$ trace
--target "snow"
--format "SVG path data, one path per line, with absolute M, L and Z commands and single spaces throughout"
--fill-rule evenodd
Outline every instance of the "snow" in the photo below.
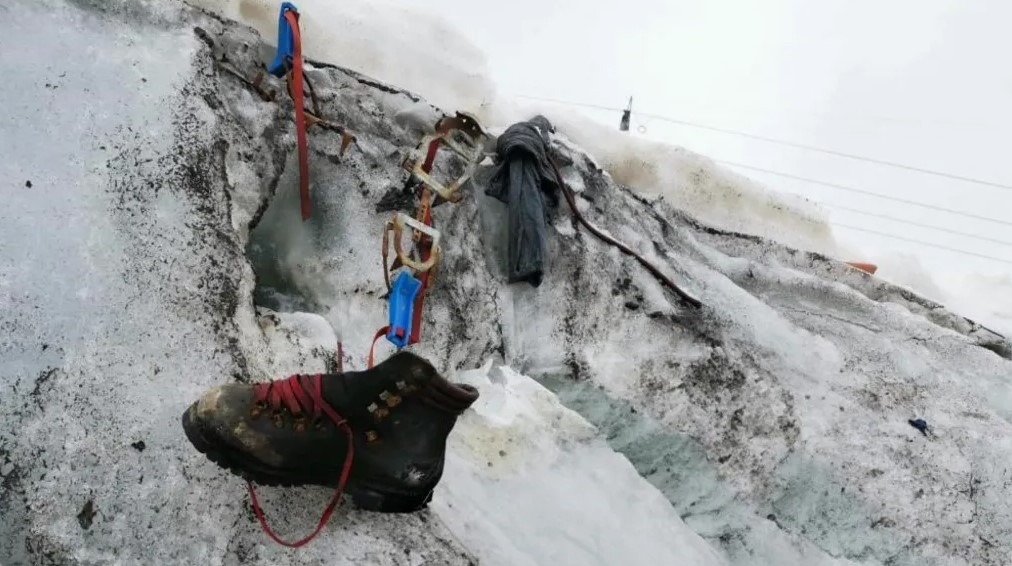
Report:
M 996 331 L 1012 338 L 1012 275 L 998 275 L 976 274 L 963 275 L 957 274 L 947 274 L 939 278 L 938 284 L 942 287 L 944 300 L 952 309 L 991 327 Z
M 2 114 L 3 179 L 14 180 L 0 226 L 0 320 L 0 561 L 5 564 L 197 563 L 202 564 L 797 564 L 1003 564 L 1012 561 L 1012 515 L 1006 465 L 1012 455 L 1012 345 L 986 329 L 903 287 L 855 270 L 834 259 L 750 235 L 767 229 L 833 244 L 814 211 L 782 201 L 682 150 L 616 145 L 562 117 L 558 142 L 572 148 L 581 201 L 590 221 L 641 251 L 706 305 L 698 312 L 678 302 L 637 264 L 571 224 L 566 208 L 553 212 L 546 282 L 539 288 L 505 284 L 504 205 L 484 196 L 479 175 L 461 203 L 434 209 L 446 252 L 426 307 L 422 343 L 413 348 L 451 377 L 481 389 L 478 405 L 461 417 L 450 438 L 445 476 L 428 511 L 393 517 L 341 507 L 319 539 L 295 553 L 269 543 L 250 516 L 243 483 L 194 452 L 177 422 L 186 405 L 213 385 L 327 370 L 341 339 L 347 368 L 363 368 L 372 333 L 386 321 L 378 241 L 391 210 L 376 210 L 404 184 L 399 160 L 431 124 L 435 111 L 413 95 L 343 70 L 317 66 L 309 71 L 326 113 L 353 129 L 360 143 L 341 158 L 337 135 L 315 130 L 310 134 L 313 219 L 299 221 L 294 137 L 287 103 L 264 102 L 212 65 L 210 51 L 192 31 L 200 25 L 241 71 L 253 70 L 270 51 L 251 31 L 167 2 L 17 1 L 3 25 L 4 39 L 35 45 L 39 61 L 3 50 L 3 64 L 21 78 L 0 88 L 12 111 Z M 308 531 L 331 494 L 325 489 L 262 489 L 269 518 L 284 537 Z M 636 193 L 623 186 L 622 156 L 630 147 L 673 166 L 650 171 Z M 350 3 L 343 9 L 377 17 L 363 30 L 380 30 L 397 15 Z M 224 6 L 275 30 L 255 1 Z M 370 41 L 354 55 L 364 68 L 383 42 Z M 755 221 L 719 212 L 737 202 L 751 208 Z M 925 417 L 934 433 L 924 437 L 906 422 Z M 436 175 L 450 175 L 461 163 L 441 157 Z M 307 42 L 325 29 L 307 16 Z M 671 182 L 679 198 L 656 196 Z
M 556 396 L 533 380 L 510 369 L 486 367 L 456 375 L 458 381 L 478 386 L 481 396 L 473 410 L 461 418 L 449 448 L 445 480 L 438 489 L 434 510 L 466 546 L 478 549 L 478 558 L 491 564 L 531 564 L 535 563 L 717 565 L 726 563 L 704 540 L 686 526 L 665 498 L 636 472 L 629 462 L 596 437 L 595 430 L 577 414 L 561 405 Z

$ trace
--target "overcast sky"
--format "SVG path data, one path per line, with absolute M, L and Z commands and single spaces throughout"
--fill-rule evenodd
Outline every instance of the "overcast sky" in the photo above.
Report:
M 628 0 L 591 5 L 579 0 L 514 0 L 508 3 L 484 3 L 460 0 L 429 0 L 425 8 L 446 17 L 486 52 L 492 76 L 504 93 L 547 97 L 608 106 L 623 106 L 629 94 L 635 96 L 633 130 L 644 127 L 646 136 L 669 141 L 707 155 L 1001 219 L 1012 222 L 1012 192 L 895 169 L 637 117 L 636 110 L 1012 185 L 1012 108 L 1012 67 L 1006 63 L 1012 50 L 1012 2 L 997 0 L 838 1 L 766 0 L 760 2 L 740 0 Z M 747 175 L 780 190 L 801 193 L 815 200 L 871 211 L 1012 242 L 1012 227 L 985 223 L 750 171 Z M 871 254 L 891 249 L 915 253 L 932 272 L 1012 273 L 1011 266 L 838 228 L 838 238 Z M 1005 258 L 1012 263 L 1012 248 L 832 209 L 833 221 Z M 590 115 L 617 123 L 617 115 L 589 110 Z

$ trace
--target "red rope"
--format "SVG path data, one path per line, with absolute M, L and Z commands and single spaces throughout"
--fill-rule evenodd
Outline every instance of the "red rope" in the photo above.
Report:
M 629 247 L 603 232 L 586 220 L 575 203 L 574 195 L 564 180 L 558 166 L 549 155 L 549 161 L 559 187 L 576 219 L 599 239 L 615 247 L 625 254 L 634 258 L 645 268 L 663 285 L 670 289 L 685 302 L 693 307 L 698 308 L 702 306 L 701 301 L 683 290 L 657 268 Z
M 374 367 L 374 352 L 376 344 L 378 340 L 386 335 L 390 328 L 389 326 L 385 326 L 378 330 L 373 339 L 371 347 L 369 351 L 367 362 L 369 370 Z
M 441 144 L 441 140 L 438 138 L 431 141 L 427 153 L 422 169 L 426 173 L 430 173 L 438 150 Z
M 269 527 L 252 483 L 248 481 L 247 485 L 255 515 L 265 533 L 278 544 L 291 548 L 298 548 L 305 545 L 318 535 L 329 520 L 340 501 L 349 478 L 354 456 L 354 436 L 350 427 L 345 419 L 329 406 L 322 396 L 322 375 L 314 375 L 302 390 L 311 399 L 316 411 L 321 411 L 346 433 L 347 441 L 347 452 L 335 492 L 323 513 L 314 531 L 309 535 L 295 542 L 288 542 L 283 540 Z M 299 376 L 294 376 L 282 383 L 297 380 Z
M 302 219 L 307 220 L 311 214 L 311 206 L 309 188 L 308 146 L 304 108 L 303 77 L 303 63 L 301 43 L 301 38 L 298 21 L 298 14 L 292 10 L 285 11 L 285 17 L 291 28 L 293 39 L 294 48 L 292 78 L 291 83 L 295 114 L 296 128 L 300 177 L 300 198 Z

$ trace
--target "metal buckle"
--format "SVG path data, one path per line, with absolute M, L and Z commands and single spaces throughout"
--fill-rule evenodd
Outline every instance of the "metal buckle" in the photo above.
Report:
M 480 143 L 486 134 L 475 117 L 463 112 L 457 112 L 455 117 L 443 117 L 436 125 L 436 133 L 423 137 L 419 144 L 408 156 L 402 164 L 403 168 L 409 171 L 415 179 L 428 187 L 446 201 L 455 203 L 460 201 L 462 197 L 458 190 L 471 178 L 484 153 Z M 424 157 L 421 152 L 421 147 L 430 152 L 433 144 L 445 146 L 468 162 L 463 175 L 447 186 L 434 179 L 424 168 Z M 453 140 L 453 132 L 457 132 L 464 136 L 475 149 L 470 150 Z
M 394 233 L 393 244 L 396 255 L 402 265 L 412 269 L 419 273 L 426 272 L 433 268 L 438 260 L 441 252 L 440 244 L 441 234 L 438 230 L 419 221 L 399 211 L 386 225 L 383 236 L 383 248 L 384 252 L 388 249 L 390 232 Z M 419 235 L 423 234 L 432 239 L 432 248 L 428 259 L 424 261 L 417 261 L 403 251 L 401 242 L 405 225 Z

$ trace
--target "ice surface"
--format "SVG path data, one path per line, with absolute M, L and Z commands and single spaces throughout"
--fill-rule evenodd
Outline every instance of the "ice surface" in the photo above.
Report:
M 682 518 L 694 529 L 709 538 L 721 540 L 733 563 L 761 565 L 769 564 L 807 566 L 842 566 L 856 563 L 844 559 L 834 558 L 821 551 L 813 544 L 782 531 L 775 513 L 762 514 L 746 502 L 736 501 L 734 492 L 722 479 L 716 466 L 708 460 L 704 448 L 689 435 L 669 430 L 660 423 L 638 411 L 632 404 L 612 398 L 591 383 L 552 378 L 547 384 L 559 394 L 561 401 L 587 418 L 606 433 L 609 444 L 633 460 L 638 471 L 669 498 Z
M 16 0 L 3 6 L 3 41 L 22 48 L 0 50 L 3 68 L 20 79 L 0 87 L 8 111 L 0 113 L 0 169 L 6 205 L 0 215 L 0 476 L 0 564 L 325 564 L 466 564 L 472 560 L 441 526 L 425 523 L 426 514 L 391 519 L 342 509 L 327 542 L 295 553 L 267 544 L 249 511 L 242 484 L 209 464 L 184 439 L 178 419 L 188 403 L 214 384 L 324 369 L 331 355 L 333 334 L 312 317 L 292 315 L 255 319 L 252 306 L 253 274 L 245 260 L 242 231 L 231 229 L 269 194 L 276 153 L 282 162 L 290 145 L 271 140 L 281 151 L 261 154 L 262 129 L 273 125 L 273 107 L 237 91 L 234 98 L 218 94 L 211 62 L 191 28 L 198 24 L 214 31 L 216 23 L 143 3 L 38 2 Z M 284 534 L 309 528 L 329 496 L 325 490 L 264 490 L 265 501 Z M 225 180 L 229 145 L 252 169 L 243 186 L 230 187 Z M 237 105 L 264 120 L 242 121 L 226 109 Z M 285 336 L 301 337 L 284 349 Z
M 436 208 L 437 224 L 446 236 L 445 262 L 426 308 L 424 340 L 416 349 L 446 368 L 472 368 L 491 356 L 550 384 L 600 428 L 606 439 L 670 500 L 689 526 L 736 564 L 916 563 L 925 559 L 945 564 L 998 563 L 1009 549 L 995 544 L 1009 529 L 1009 515 L 997 507 L 980 505 L 981 492 L 962 490 L 972 475 L 998 502 L 1006 489 L 998 463 L 1007 456 L 1005 443 L 985 445 L 955 430 L 1006 430 L 1010 396 L 1007 344 L 976 325 L 907 290 L 820 255 L 797 251 L 756 237 L 710 227 L 664 203 L 623 191 L 579 152 L 569 176 L 581 178 L 581 205 L 592 221 L 643 252 L 708 305 L 700 314 L 687 311 L 633 262 L 570 224 L 566 210 L 554 212 L 548 279 L 541 288 L 505 284 L 504 206 L 483 195 L 480 173 L 463 204 Z M 343 186 L 384 187 L 377 192 L 332 191 L 325 208 L 341 215 L 322 219 L 311 245 L 279 246 L 264 262 L 269 269 L 283 260 L 294 291 L 322 303 L 319 311 L 346 334 L 355 364 L 362 362 L 371 328 L 384 323 L 383 303 L 357 302 L 382 290 L 381 274 L 368 259 L 380 225 L 369 203 L 397 189 L 387 165 L 363 167 L 320 163 L 320 174 Z M 465 521 L 484 534 L 496 530 L 467 515 L 443 520 L 476 554 L 511 557 L 539 543 L 525 538 L 505 546 L 484 547 L 493 537 L 472 543 L 453 521 Z M 268 212 L 253 239 L 279 242 L 297 208 L 293 199 Z M 655 427 L 636 442 L 623 419 L 599 419 L 594 415 L 619 405 Z M 938 424 L 936 435 L 927 440 L 905 422 L 918 415 Z M 577 403 L 568 387 L 575 382 L 599 392 L 593 403 Z M 463 421 L 455 445 L 475 434 Z M 457 496 L 450 481 L 443 486 L 447 506 Z M 514 490 L 514 510 L 530 503 Z M 361 122 L 365 131 L 379 125 Z
M 480 404 L 461 418 L 450 439 L 446 476 L 429 511 L 397 517 L 341 508 L 314 544 L 295 553 L 270 544 L 250 515 L 243 484 L 196 453 L 181 434 L 178 417 L 192 400 L 212 385 L 326 370 L 341 339 L 349 368 L 363 367 L 372 332 L 386 321 L 378 238 L 405 181 L 399 162 L 433 117 L 416 96 L 339 69 L 310 69 L 326 113 L 352 128 L 360 143 L 341 158 L 336 135 L 315 129 L 310 136 L 313 219 L 299 221 L 293 128 L 287 103 L 264 102 L 211 64 L 211 51 L 192 31 L 202 26 L 240 71 L 254 71 L 269 48 L 250 31 L 165 2 L 16 1 L 3 20 L 3 40 L 32 46 L 38 61 L 12 50 L 0 50 L 3 66 L 21 78 L 0 88 L 11 111 L 0 115 L 7 197 L 0 228 L 0 534 L 0 564 L 445 564 L 590 563 L 781 564 L 1005 564 L 1012 561 L 1009 461 L 1012 456 L 1012 346 L 986 329 L 914 293 L 825 257 L 756 237 L 748 225 L 729 230 L 703 206 L 634 194 L 597 166 L 617 163 L 589 136 L 593 159 L 572 143 L 580 205 L 594 223 L 642 251 L 707 305 L 699 312 L 686 308 L 634 262 L 572 225 L 566 208 L 553 212 L 547 277 L 541 288 L 505 284 L 503 205 L 483 196 L 480 174 L 461 203 L 434 209 L 447 246 L 426 310 L 420 352 L 445 372 L 482 389 Z M 263 489 L 268 516 L 285 537 L 309 530 L 330 495 L 326 489 Z M 460 171 L 458 160 L 440 158 L 437 176 Z M 933 428 L 925 437 L 906 423 L 924 417 Z M 721 176 L 730 196 L 741 179 Z M 693 176 L 693 165 L 670 177 Z
M 643 479 L 624 458 L 595 437 L 595 429 L 575 413 L 561 405 L 555 395 L 531 379 L 506 368 L 491 368 L 491 364 L 478 370 L 457 374 L 456 380 L 476 386 L 482 394 L 476 407 L 461 418 L 451 442 L 445 476 L 432 507 L 463 544 L 477 550 L 479 559 L 490 564 L 627 564 L 716 565 L 726 563 L 705 541 L 689 529 L 661 493 Z
M 958 276 L 954 275 L 940 277 L 938 283 L 942 290 L 944 301 L 954 310 L 985 324 L 1008 337 L 1012 338 L 1012 276 L 989 275 L 978 274 Z

